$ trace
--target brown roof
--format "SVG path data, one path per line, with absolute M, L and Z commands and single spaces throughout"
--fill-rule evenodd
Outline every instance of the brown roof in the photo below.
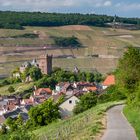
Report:
M 10 111 L 14 110 L 16 107 L 16 105 L 12 104 L 10 104 L 6 106 L 7 110 Z

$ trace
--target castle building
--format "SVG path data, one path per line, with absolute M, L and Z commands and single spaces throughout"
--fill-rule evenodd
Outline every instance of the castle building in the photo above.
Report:
M 54 56 L 46 54 L 45 55 L 41 55 L 39 58 L 39 62 L 38 65 L 39 63 L 39 68 L 40 68 L 43 74 L 50 74 L 52 71 L 52 57 Z

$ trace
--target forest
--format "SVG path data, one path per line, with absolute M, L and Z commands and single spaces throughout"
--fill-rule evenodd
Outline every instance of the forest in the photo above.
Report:
M 24 29 L 24 26 L 54 26 L 73 25 L 85 25 L 94 26 L 105 27 L 107 22 L 112 22 L 114 18 L 113 16 L 102 15 L 90 14 L 69 13 L 50 13 L 32 12 L 20 12 L 4 11 L 0 11 L 0 28 L 11 29 Z M 133 24 L 140 24 L 140 19 L 138 18 L 130 18 L 116 17 L 116 21 L 119 22 Z

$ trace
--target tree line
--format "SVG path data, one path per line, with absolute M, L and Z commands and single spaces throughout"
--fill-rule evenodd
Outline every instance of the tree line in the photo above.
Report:
M 24 26 L 54 26 L 73 25 L 85 25 L 96 26 L 100 26 L 102 27 L 106 26 L 106 23 L 111 22 L 113 21 L 114 17 L 112 16 L 103 15 L 89 14 L 70 13 L 50 13 L 32 12 L 20 12 L 4 11 L 0 11 L 0 28 L 17 29 L 24 29 Z M 116 21 L 124 23 L 135 24 L 140 24 L 140 19 L 138 18 L 128 18 L 116 17 Z

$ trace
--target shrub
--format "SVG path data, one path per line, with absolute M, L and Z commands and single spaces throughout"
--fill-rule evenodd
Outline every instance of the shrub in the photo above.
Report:
M 97 104 L 97 97 L 96 93 L 92 92 L 86 94 L 85 95 L 81 96 L 80 100 L 77 104 L 73 111 L 74 114 L 78 114 L 88 109 L 89 109 Z
M 9 92 L 11 93 L 15 92 L 15 90 L 13 86 L 10 86 L 8 89 Z
M 118 89 L 118 87 L 114 85 L 113 85 L 109 87 L 108 87 L 106 91 L 104 91 L 106 92 L 98 96 L 98 103 L 103 103 L 111 101 L 116 101 L 126 99 L 126 95 Z

